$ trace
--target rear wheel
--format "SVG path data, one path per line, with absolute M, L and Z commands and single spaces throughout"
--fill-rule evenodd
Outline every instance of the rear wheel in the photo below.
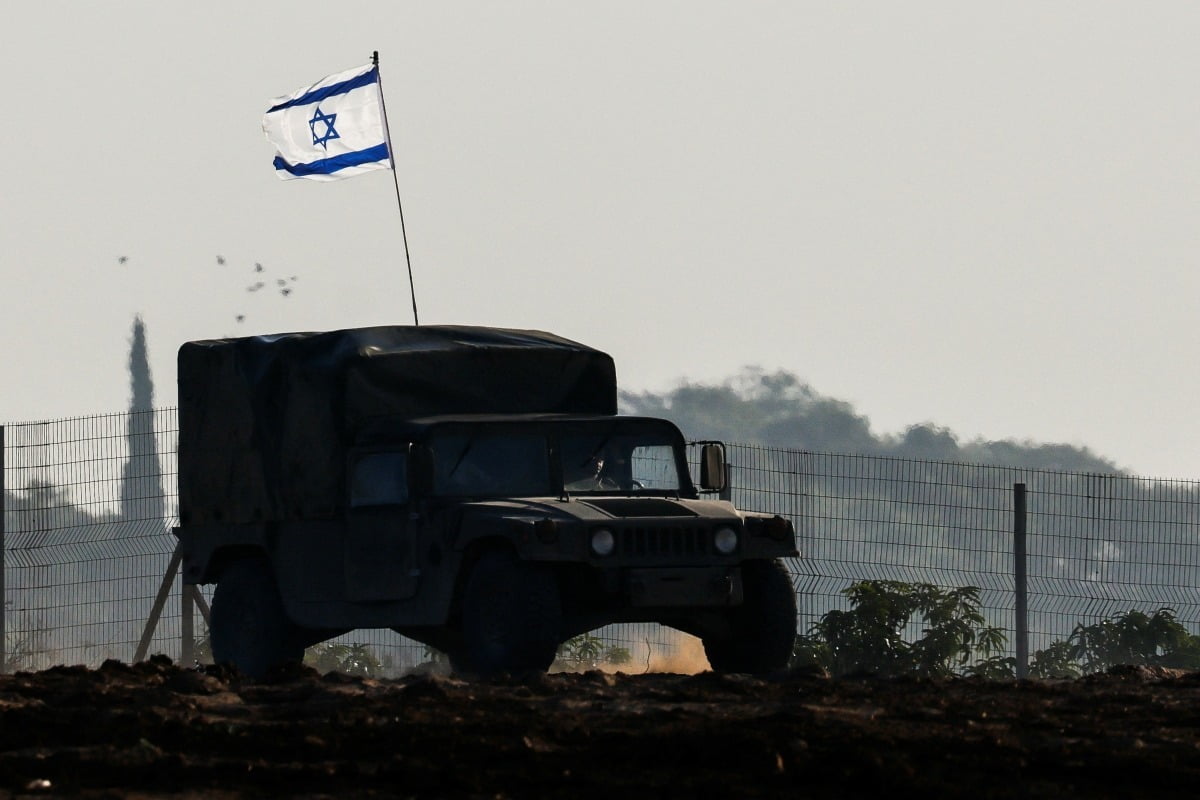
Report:
M 494 552 L 485 555 L 475 564 L 466 587 L 463 606 L 463 645 L 449 655 L 455 672 L 482 677 L 504 673 L 545 672 L 553 662 L 558 646 L 562 622 L 561 599 L 554 573 L 541 566 L 520 561 L 510 554 Z
M 715 672 L 728 672 L 766 673 L 786 668 L 791 658 L 795 641 L 797 612 L 795 592 L 788 572 L 781 561 L 752 561 L 744 564 L 742 570 L 744 603 L 730 613 L 728 631 L 703 637 L 706 655 Z
M 232 664 L 245 674 L 254 678 L 262 678 L 272 666 L 287 663 L 299 663 L 303 656 L 303 646 L 297 632 L 286 616 L 274 578 L 266 562 L 260 559 L 243 559 L 229 566 L 221 575 L 214 593 L 211 611 L 211 637 L 214 662 Z

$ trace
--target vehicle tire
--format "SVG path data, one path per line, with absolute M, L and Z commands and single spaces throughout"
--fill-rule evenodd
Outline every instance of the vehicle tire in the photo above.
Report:
M 503 673 L 545 672 L 554 660 L 559 642 L 562 619 L 561 599 L 554 573 L 539 565 L 519 561 L 511 554 L 492 552 L 483 556 L 475 565 L 466 585 L 463 606 L 463 647 L 450 655 L 455 672 L 477 677 L 488 677 Z
M 450 669 L 451 674 L 457 676 L 470 676 L 473 672 L 473 666 L 469 661 L 466 654 L 466 649 L 451 651 L 446 654 Z
M 790 575 L 781 561 L 747 561 L 742 567 L 744 603 L 732 611 L 729 618 L 729 632 L 704 637 L 703 641 L 710 666 L 717 672 L 767 673 L 787 668 L 792 655 L 796 634 L 797 610 L 795 592 Z
M 243 559 L 232 564 L 222 572 L 214 593 L 211 610 L 211 638 L 214 662 L 234 664 L 242 673 L 256 679 L 263 678 L 271 667 L 287 663 L 299 663 L 303 657 L 303 648 L 284 610 L 274 578 L 266 562 L 261 559 Z

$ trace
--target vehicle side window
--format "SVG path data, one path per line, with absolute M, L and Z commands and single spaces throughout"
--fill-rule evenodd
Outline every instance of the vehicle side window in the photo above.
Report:
M 546 439 L 540 434 L 479 432 L 475 434 L 444 436 L 434 445 L 436 469 L 434 478 L 435 492 L 455 496 L 483 495 L 488 496 L 543 496 L 551 493 Z
M 379 452 L 365 455 L 358 460 L 353 469 L 350 502 L 352 508 L 372 506 L 405 504 L 408 500 L 407 454 L 400 452 Z

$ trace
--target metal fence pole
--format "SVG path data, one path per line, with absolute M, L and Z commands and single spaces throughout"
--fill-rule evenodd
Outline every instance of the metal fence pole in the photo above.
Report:
M 1017 482 L 1013 487 L 1014 495 L 1014 568 L 1016 648 L 1016 675 L 1018 679 L 1028 678 L 1028 620 L 1027 597 L 1027 560 L 1026 545 L 1027 521 L 1026 484 Z
M 181 570 L 180 577 L 181 611 L 181 644 L 179 666 L 186 668 L 192 667 L 194 660 L 194 632 L 193 628 L 194 616 L 194 605 L 191 587 L 184 582 Z
M 7 673 L 6 624 L 7 607 L 6 603 L 5 556 L 5 507 L 6 487 L 4 474 L 5 470 L 5 447 L 4 426 L 0 424 L 0 674 Z
M 180 565 L 182 556 L 182 551 L 178 543 L 173 553 L 153 604 L 139 643 L 135 651 L 133 662 L 136 663 L 145 660 L 154 633 Z

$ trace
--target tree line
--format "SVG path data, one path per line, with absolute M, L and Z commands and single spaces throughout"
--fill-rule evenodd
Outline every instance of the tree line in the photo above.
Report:
M 824 396 L 791 372 L 778 371 L 770 373 L 748 367 L 737 375 L 715 384 L 685 382 L 668 392 L 620 392 L 621 412 L 672 419 L 688 437 L 827 453 L 845 453 L 1067 471 L 1105 473 L 1120 472 L 1113 462 L 1087 449 L 1070 445 L 1008 440 L 962 440 L 949 429 L 930 422 L 916 423 L 897 435 L 876 434 L 867 418 L 846 401 Z

